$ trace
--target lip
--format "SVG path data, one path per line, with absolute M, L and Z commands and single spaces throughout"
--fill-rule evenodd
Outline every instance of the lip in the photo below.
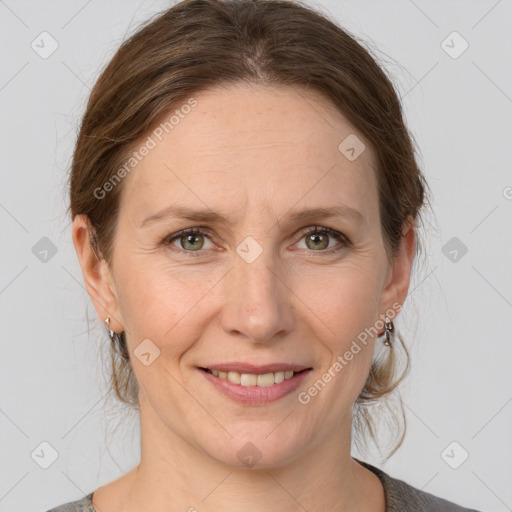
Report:
M 276 401 L 293 392 L 303 383 L 312 370 L 312 368 L 305 369 L 291 378 L 280 383 L 269 386 L 244 386 L 232 383 L 225 379 L 220 378 L 213 375 L 198 367 L 199 372 L 218 390 L 230 398 L 240 403 L 248 405 L 262 405 Z
M 238 362 L 225 362 L 223 363 L 213 363 L 209 365 L 202 366 L 202 368 L 221 371 L 235 371 L 240 373 L 253 374 L 257 374 L 274 373 L 280 371 L 292 371 L 299 372 L 311 367 L 296 364 L 284 363 L 275 363 L 263 365 L 255 365 L 250 363 Z

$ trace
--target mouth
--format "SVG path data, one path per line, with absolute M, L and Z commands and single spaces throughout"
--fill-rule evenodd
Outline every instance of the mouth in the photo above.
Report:
M 236 371 L 230 371 L 200 367 L 198 368 L 207 380 L 215 389 L 231 399 L 246 405 L 263 405 L 275 401 L 288 395 L 297 389 L 303 382 L 309 373 L 313 371 L 312 367 L 298 370 L 280 370 L 272 372 L 267 371 L 264 373 L 243 373 Z
M 214 376 L 220 379 L 226 380 L 233 384 L 249 387 L 252 386 L 266 387 L 281 383 L 311 369 L 310 367 L 299 371 L 295 371 L 291 370 L 262 373 L 257 374 L 251 373 L 243 373 L 235 371 L 225 371 L 200 367 L 201 370 Z

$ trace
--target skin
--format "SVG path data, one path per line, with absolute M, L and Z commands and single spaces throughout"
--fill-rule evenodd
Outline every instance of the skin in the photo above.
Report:
M 404 224 L 404 238 L 394 264 L 387 259 L 380 224 L 374 152 L 370 145 L 328 101 L 312 91 L 297 88 L 239 85 L 213 88 L 194 96 L 199 104 L 125 177 L 111 268 L 92 251 L 87 234 L 87 218 L 78 215 L 73 222 L 73 239 L 88 291 L 101 321 L 110 315 L 115 332 L 126 331 L 134 371 L 140 387 L 141 461 L 130 472 L 94 492 L 94 507 L 105 512 L 190 510 L 209 511 L 327 511 L 385 511 L 385 492 L 377 476 L 350 458 L 352 407 L 367 378 L 377 338 L 369 338 L 367 345 L 306 405 L 298 403 L 297 392 L 306 390 L 348 349 L 361 331 L 374 325 L 396 302 L 403 304 L 407 295 L 414 252 L 414 227 Z M 220 361 L 291 362 L 314 368 L 298 391 L 263 406 L 242 405 L 228 398 L 210 384 L 197 367 Z M 140 227 L 143 220 L 173 204 L 210 209 L 223 214 L 231 223 L 196 222 L 170 217 Z M 291 222 L 287 216 L 302 208 L 329 207 L 342 204 L 355 208 L 364 216 L 361 223 L 347 217 Z M 314 226 L 331 228 L 349 237 L 349 245 L 331 236 L 317 249 L 301 231 Z M 366 150 L 352 163 L 337 148 L 353 132 L 366 144 Z M 147 367 L 132 352 L 146 338 L 159 348 L 161 354 Z M 236 248 L 249 235 L 262 247 L 262 253 L 250 264 L 237 254 Z M 251 469 L 243 465 L 236 454 L 249 441 L 257 447 L 262 457 Z M 208 232 L 187 244 L 163 239 L 192 226 Z M 321 254 L 334 247 L 341 249 L 332 255 Z

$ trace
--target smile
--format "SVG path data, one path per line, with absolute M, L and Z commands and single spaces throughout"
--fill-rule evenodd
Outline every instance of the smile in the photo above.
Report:
M 292 378 L 292 377 L 301 372 L 289 371 L 281 371 L 259 374 L 242 373 L 234 371 L 224 371 L 205 369 L 204 370 L 213 375 L 222 379 L 224 379 L 234 384 L 239 384 L 243 386 L 258 386 L 262 387 L 271 386 Z
M 251 405 L 260 405 L 275 401 L 291 393 L 297 389 L 306 377 L 312 370 L 312 368 L 305 369 L 297 372 L 291 370 L 283 371 L 270 372 L 262 374 L 256 374 L 242 373 L 234 371 L 228 371 L 213 370 L 206 368 L 198 368 L 201 372 L 212 385 L 219 391 L 236 401 Z

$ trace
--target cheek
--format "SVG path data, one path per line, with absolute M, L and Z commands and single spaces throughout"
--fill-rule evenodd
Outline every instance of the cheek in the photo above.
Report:
M 345 382 L 344 386 L 359 388 L 363 384 L 372 359 L 375 331 L 371 330 L 379 316 L 380 290 L 380 282 L 377 273 L 370 266 L 365 269 L 347 264 L 344 268 L 338 268 L 335 272 L 329 271 L 328 279 L 324 278 L 316 283 L 327 283 L 329 287 L 317 288 L 307 303 L 320 321 L 315 322 L 320 326 L 316 336 L 324 345 L 329 355 L 324 361 L 323 371 L 331 370 L 332 374 L 344 376 L 334 378 L 338 382 Z
M 381 278 L 374 261 L 356 262 L 356 258 L 350 259 L 348 258 L 339 265 L 330 268 L 326 267 L 307 272 L 302 272 L 300 279 L 296 281 L 296 287 L 300 290 L 299 295 L 317 316 L 338 335 L 344 332 L 345 336 L 336 336 L 336 339 L 346 339 L 346 335 L 353 334 L 357 331 L 363 329 L 376 320 L 380 299 Z
M 212 273 L 205 277 L 205 270 L 190 266 L 171 264 L 163 258 L 154 258 L 153 262 L 148 261 L 152 258 L 147 257 L 135 258 L 131 261 L 125 260 L 120 266 L 121 283 L 118 295 L 121 312 L 132 350 L 144 339 L 150 339 L 163 352 L 179 355 L 186 349 L 189 342 L 194 339 L 194 331 L 201 326 L 201 312 L 208 303 L 208 294 L 218 280 L 225 273 L 219 272 L 218 279 L 212 278 Z

